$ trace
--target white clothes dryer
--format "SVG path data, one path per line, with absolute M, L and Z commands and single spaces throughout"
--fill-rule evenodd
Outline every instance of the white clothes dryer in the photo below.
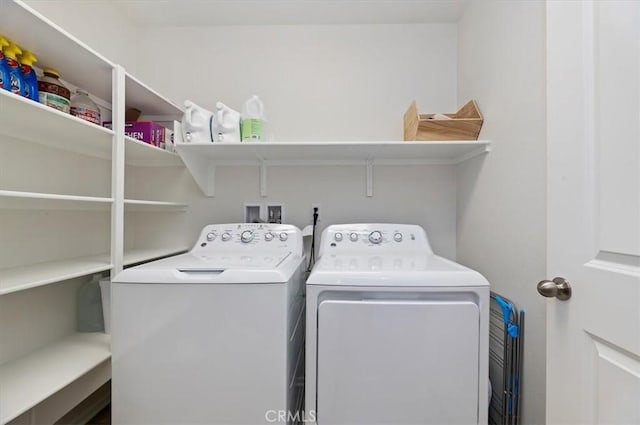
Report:
M 112 416 L 114 424 L 256 424 L 271 423 L 273 418 L 295 409 L 296 400 L 303 399 L 299 381 L 304 373 L 304 294 L 302 237 L 300 230 L 290 225 L 262 224 L 206 225 L 191 252 L 125 270 L 116 276 L 112 285 Z
M 323 231 L 318 260 L 307 281 L 307 308 L 305 418 L 319 425 L 342 424 L 487 424 L 489 282 L 478 273 L 433 253 L 424 230 L 420 226 L 395 224 L 346 224 L 330 226 Z

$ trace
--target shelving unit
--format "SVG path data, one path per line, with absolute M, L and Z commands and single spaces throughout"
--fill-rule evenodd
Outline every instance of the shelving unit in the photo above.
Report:
M 32 142 L 64 150 L 94 157 L 110 159 L 114 134 L 111 130 L 88 122 L 25 98 L 13 94 L 4 90 L 0 90 L 0 128 L 3 135 L 24 141 Z M 26 122 L 25 117 L 30 117 Z
M 81 87 L 93 96 L 113 122 L 112 131 L 0 89 L 0 147 L 8 153 L 0 157 L 0 218 L 3 225 L 0 241 L 0 310 L 13 305 L 46 307 L 59 313 L 46 324 L 19 313 L 20 319 L 0 320 L 0 334 L 9 336 L 1 342 L 17 348 L 0 352 L 0 425 L 22 416 L 52 424 L 110 378 L 110 339 L 105 334 L 75 334 L 74 314 L 75 290 L 94 273 L 117 274 L 126 265 L 136 264 L 186 251 L 184 223 L 188 206 L 182 199 L 182 192 L 170 178 L 185 169 L 179 155 L 124 136 L 124 110 L 131 107 L 140 109 L 144 116 L 170 123 L 181 118 L 182 110 L 180 106 L 159 94 L 118 65 L 109 61 L 20 1 L 1 1 L 0 6 L 0 26 L 2 34 L 37 54 L 39 67 L 55 67 L 69 87 Z M 23 334 L 35 335 L 26 345 L 12 339 Z M 125 187 L 134 195 L 125 197 Z M 57 341 L 55 335 L 68 335 Z M 38 417 L 46 411 L 46 420 Z
M 180 247 L 157 249 L 134 249 L 125 251 L 124 256 L 124 265 L 127 266 L 157 259 L 178 254 L 185 252 L 192 247 L 181 246 Z
M 261 196 L 267 196 L 267 166 L 321 165 L 362 165 L 367 167 L 367 196 L 373 196 L 373 165 L 446 165 L 457 164 L 490 151 L 490 141 L 445 141 L 413 142 L 391 141 L 357 142 L 258 142 L 194 144 L 182 143 L 177 136 L 176 150 L 190 171 L 205 196 L 215 196 L 215 166 L 253 165 L 261 167 Z
M 0 423 L 5 423 L 27 411 L 31 406 L 35 406 L 42 402 L 89 372 L 96 367 L 110 359 L 110 336 L 102 333 L 76 333 L 49 345 L 19 359 L 0 365 L 0 397 L 2 409 L 0 409 Z
M 0 269 L 0 296 L 14 292 L 21 291 L 82 276 L 90 275 L 94 273 L 98 273 L 109 270 L 112 266 L 109 254 L 104 255 L 81 257 L 71 259 L 32 264 L 2 269 Z
M 112 198 L 91 197 L 31 192 L 10 191 L 0 190 L 0 209 L 46 209 L 51 210 L 58 209 L 81 210 L 106 210 L 110 209 L 113 202 Z
M 178 154 L 164 150 L 159 148 L 127 136 L 125 136 L 125 161 L 127 165 L 152 167 L 185 166 Z
M 141 200 L 125 199 L 124 202 L 126 210 L 137 211 L 185 211 L 189 205 L 182 203 L 158 201 Z

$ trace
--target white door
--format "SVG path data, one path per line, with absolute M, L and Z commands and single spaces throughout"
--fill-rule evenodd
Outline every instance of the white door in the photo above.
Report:
M 572 286 L 572 297 L 565 302 L 551 297 L 547 302 L 547 424 L 640 424 L 640 1 L 547 1 L 548 249 L 548 279 L 563 276 Z

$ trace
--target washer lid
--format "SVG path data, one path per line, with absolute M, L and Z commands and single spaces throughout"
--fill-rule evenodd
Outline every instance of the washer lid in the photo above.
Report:
M 314 267 L 307 281 L 307 285 L 346 286 L 430 286 L 489 286 L 488 282 L 481 274 L 462 265 L 436 255 L 431 254 L 422 256 L 362 256 L 324 255 Z
M 207 253 L 201 253 L 196 254 L 192 252 L 171 257 L 123 270 L 113 279 L 113 283 L 144 284 L 167 284 L 174 283 L 199 284 L 286 283 L 303 261 L 301 257 L 290 252 L 277 256 L 272 256 L 262 253 L 258 255 L 237 254 L 221 255 L 211 255 Z

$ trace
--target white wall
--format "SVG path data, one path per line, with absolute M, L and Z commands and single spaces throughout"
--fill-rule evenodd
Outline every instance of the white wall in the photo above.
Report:
M 218 99 L 235 108 L 240 108 L 245 99 L 255 93 L 264 100 L 273 139 L 282 141 L 309 140 L 402 140 L 402 115 L 415 98 L 423 111 L 456 111 L 456 25 L 420 25 L 351 25 L 269 26 L 139 29 L 139 74 L 143 80 L 177 102 L 190 99 L 212 110 Z M 216 173 L 216 198 L 205 198 L 198 192 L 193 194 L 194 204 L 190 210 L 193 238 L 208 223 L 242 221 L 243 203 L 280 202 L 285 203 L 286 221 L 302 227 L 311 221 L 311 203 L 321 203 L 320 227 L 333 223 L 371 221 L 416 223 L 425 226 L 430 233 L 435 251 L 455 259 L 455 172 L 453 167 L 374 167 L 374 198 L 365 197 L 365 167 L 273 167 L 269 169 L 269 197 L 260 198 L 257 168 L 217 168 Z
M 537 282 L 546 278 L 546 155 L 545 6 L 543 1 L 509 2 L 494 0 L 480 0 L 470 3 L 458 26 L 458 101 L 463 102 L 471 98 L 476 98 L 485 117 L 481 138 L 492 140 L 492 152 L 486 157 L 470 161 L 458 168 L 457 251 L 459 261 L 482 272 L 491 282 L 493 290 L 511 299 L 526 312 L 522 424 L 540 424 L 545 422 L 545 304 L 534 288 Z
M 339 166 L 323 167 L 271 167 L 268 172 L 269 197 L 259 198 L 258 167 L 217 167 L 216 172 L 216 198 L 199 198 L 192 205 L 190 226 L 194 239 L 205 224 L 242 221 L 242 208 L 244 203 L 265 202 L 283 202 L 285 206 L 285 220 L 302 228 L 312 222 L 312 204 L 320 204 L 320 229 L 334 223 L 371 222 L 395 222 L 421 224 L 428 231 L 435 251 L 449 258 L 455 258 L 455 169 L 449 166 L 374 167 L 374 197 L 366 198 L 365 168 Z
M 135 74 L 136 66 L 136 54 L 135 50 L 136 28 L 117 6 L 117 2 L 106 0 L 25 0 L 25 3 L 108 59 L 125 67 L 129 71 Z
M 271 132 L 276 140 L 402 140 L 402 115 L 415 98 L 423 111 L 447 111 L 456 109 L 456 26 L 451 24 L 433 25 L 372 25 L 236 26 L 198 28 L 139 28 L 139 74 L 144 80 L 167 96 L 180 102 L 190 99 L 211 110 L 219 99 L 233 108 L 241 109 L 243 102 L 253 94 L 258 94 L 265 103 Z

